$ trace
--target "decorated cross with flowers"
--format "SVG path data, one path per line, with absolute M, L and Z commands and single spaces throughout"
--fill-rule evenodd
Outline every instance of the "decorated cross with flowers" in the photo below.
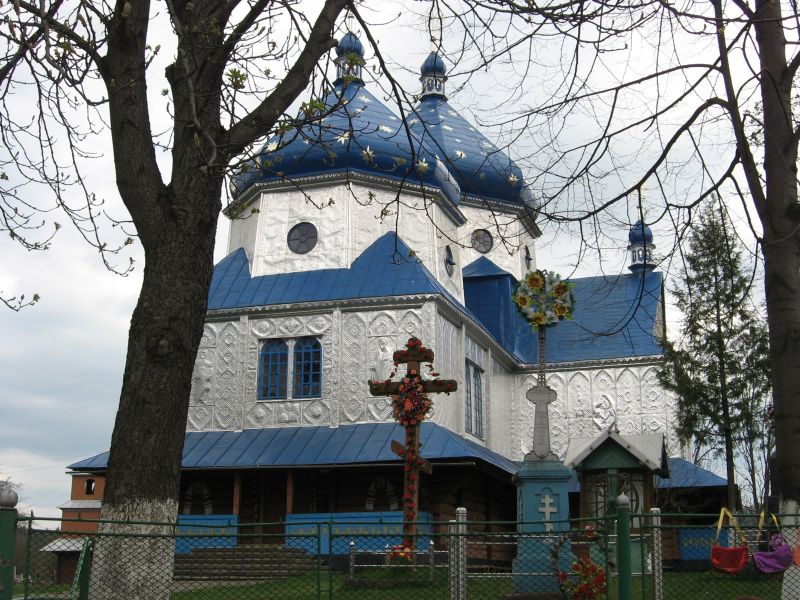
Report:
M 433 367 L 434 352 L 425 347 L 419 338 L 411 337 L 403 349 L 393 353 L 394 370 L 386 381 L 369 381 L 370 393 L 374 396 L 392 396 L 393 417 L 405 428 L 405 444 L 401 444 L 396 441 L 392 441 L 392 450 L 404 460 L 403 514 L 403 551 L 410 556 L 415 545 L 416 525 L 419 501 L 419 475 L 421 470 L 427 473 L 431 473 L 431 465 L 420 456 L 420 425 L 430 411 L 432 402 L 428 396 L 429 393 L 450 393 L 457 389 L 457 381 L 439 379 Z M 395 375 L 400 364 L 407 364 L 407 373 L 398 381 L 390 381 Z M 421 369 L 422 363 L 426 364 L 432 379 L 423 379 Z
M 538 381 L 539 385 L 545 385 L 545 337 L 546 327 L 556 324 L 564 319 L 571 320 L 575 302 L 572 291 L 574 284 L 567 280 L 562 279 L 558 274 L 542 270 L 534 270 L 525 274 L 512 295 L 512 299 L 522 314 L 530 324 L 533 330 L 538 333 L 538 354 L 539 364 Z

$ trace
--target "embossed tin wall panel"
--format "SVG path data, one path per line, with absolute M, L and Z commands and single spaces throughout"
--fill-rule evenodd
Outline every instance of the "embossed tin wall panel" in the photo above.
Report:
M 502 269 L 508 272 L 519 280 L 526 271 L 524 256 L 524 246 L 528 245 L 534 262 L 531 267 L 535 269 L 535 241 L 525 230 L 517 214 L 505 214 L 485 209 L 481 209 L 463 205 L 459 208 L 468 220 L 467 224 L 459 229 L 459 241 L 461 245 L 461 258 L 463 262 L 462 267 L 470 264 L 483 255 Z M 485 229 L 492 235 L 494 243 L 492 249 L 486 253 L 480 253 L 472 247 L 472 233 L 477 229 Z
M 468 335 L 465 338 L 465 357 L 478 365 L 481 369 L 486 370 L 485 359 L 486 350 L 476 342 Z
M 560 455 L 564 453 L 570 436 L 588 437 L 597 435 L 615 423 L 621 434 L 632 434 L 661 432 L 665 434 L 668 450 L 674 454 L 680 450 L 673 427 L 677 401 L 673 396 L 659 386 L 656 377 L 658 366 L 639 365 L 629 367 L 611 366 L 580 370 L 569 370 L 547 373 L 547 384 L 557 392 L 557 399 L 550 407 L 551 441 L 555 452 Z M 509 457 L 518 460 L 532 447 L 533 406 L 524 400 L 524 392 L 535 384 L 535 374 L 517 375 L 520 386 L 518 394 L 522 397 L 520 409 L 520 437 L 514 448 L 520 449 Z
M 464 353 L 461 330 L 441 315 L 437 315 L 435 341 L 432 345 L 435 351 L 435 367 L 443 379 L 455 379 L 458 383 L 458 391 L 448 395 L 442 394 L 436 394 L 433 399 L 434 411 L 433 420 L 439 424 L 464 435 L 464 397 L 463 393 L 465 377 Z
M 484 400 L 484 412 L 486 416 L 485 430 L 487 446 L 492 450 L 506 456 L 511 456 L 513 452 L 513 442 L 515 435 L 514 426 L 515 420 L 513 411 L 515 410 L 515 377 L 497 359 L 491 358 L 491 371 L 487 373 L 485 385 L 487 389 L 488 406 Z
M 525 398 L 525 392 L 536 383 L 535 373 L 512 373 L 457 326 L 437 312 L 436 302 L 426 302 L 421 308 L 374 310 L 289 315 L 242 317 L 236 321 L 206 323 L 194 371 L 187 430 L 198 431 L 385 421 L 392 421 L 390 399 L 369 396 L 367 380 L 388 378 L 392 370 L 391 355 L 411 336 L 418 336 L 435 349 L 435 365 L 442 377 L 459 380 L 459 391 L 450 395 L 436 394 L 431 420 L 463 435 L 464 356 L 491 367 L 484 372 L 484 440 L 489 448 L 518 461 L 532 447 L 533 408 Z M 629 366 L 609 366 L 548 373 L 548 384 L 557 391 L 557 400 L 550 408 L 551 437 L 555 452 L 563 454 L 569 436 L 594 436 L 615 421 L 621 433 L 666 432 L 671 451 L 679 450 L 672 428 L 677 401 L 657 384 L 657 364 Z M 256 394 L 259 340 L 277 337 L 291 339 L 307 335 L 319 337 L 323 351 L 323 392 L 321 398 L 277 401 L 257 401 Z
M 191 403 L 186 430 L 194 431 L 217 430 L 239 430 L 245 428 L 268 427 L 290 424 L 318 425 L 337 423 L 332 406 L 333 389 L 338 385 L 338 372 L 336 368 L 339 341 L 338 330 L 334 331 L 334 313 L 269 317 L 241 317 L 238 321 L 208 323 L 205 327 L 203 339 L 194 370 Z M 322 397 L 301 400 L 261 401 L 257 400 L 258 354 L 260 340 L 278 337 L 293 339 L 305 336 L 315 336 L 321 341 L 323 358 L 322 379 Z

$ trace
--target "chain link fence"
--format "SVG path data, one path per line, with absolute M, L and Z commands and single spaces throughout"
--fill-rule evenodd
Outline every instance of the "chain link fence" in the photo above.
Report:
M 800 599 L 800 568 L 791 564 L 800 529 L 784 524 L 797 522 L 795 518 L 765 519 L 759 528 L 759 515 L 737 516 L 737 527 L 726 521 L 717 535 L 717 515 L 631 515 L 629 540 L 615 519 L 550 524 L 551 531 L 520 533 L 516 522 L 471 522 L 463 511 L 456 522 L 420 523 L 413 547 L 403 547 L 402 526 L 395 522 L 326 523 L 192 526 L 80 521 L 20 520 L 16 580 L 12 598 L 29 600 L 96 600 L 133 598 L 143 583 L 159 598 L 174 600 L 273 600 L 341 599 L 488 600 L 526 598 L 525 593 L 586 600 L 615 599 L 625 594 L 632 600 L 773 600 Z M 712 568 L 712 547 L 735 549 L 724 554 L 747 554 L 742 567 L 725 572 Z M 122 581 L 115 565 L 133 566 Z M 780 540 L 790 546 L 789 552 L 774 549 Z M 780 568 L 779 556 L 790 556 L 787 568 Z

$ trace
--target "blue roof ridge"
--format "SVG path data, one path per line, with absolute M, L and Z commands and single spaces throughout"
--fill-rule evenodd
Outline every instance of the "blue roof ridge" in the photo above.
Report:
M 516 283 L 516 278 L 510 273 L 499 266 L 485 256 L 481 256 L 462 269 L 462 276 L 465 278 L 474 278 L 500 276 L 507 276 L 512 278 Z

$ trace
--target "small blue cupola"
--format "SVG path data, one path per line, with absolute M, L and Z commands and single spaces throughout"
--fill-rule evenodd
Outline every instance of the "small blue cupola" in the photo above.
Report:
M 497 202 L 519 209 L 535 209 L 535 199 L 525 184 L 522 171 L 505 152 L 490 141 L 450 105 L 446 93 L 447 69 L 443 56 L 434 48 L 428 55 L 420 67 L 420 79 L 422 87 L 418 102 L 409 121 L 412 131 L 424 150 L 438 158 L 446 167 L 458 185 L 462 196 L 471 198 L 485 207 L 487 202 Z
M 435 50 L 430 53 L 421 66 L 420 71 L 420 80 L 422 84 L 422 90 L 420 94 L 420 98 L 424 98 L 430 96 L 438 96 L 446 101 L 445 84 L 447 79 L 445 63 L 441 56 Z
M 357 81 L 363 83 L 362 76 L 362 70 L 365 52 L 364 47 L 357 35 L 350 31 L 348 31 L 339 42 L 335 49 L 336 55 L 334 62 L 337 67 L 337 78 L 334 84 L 339 84 L 348 78 L 352 81 Z
M 630 254 L 631 260 L 629 267 L 630 271 L 638 272 L 645 270 L 650 271 L 654 269 L 656 265 L 653 261 L 652 250 L 656 247 L 653 243 L 653 234 L 651 228 L 643 223 L 640 218 L 636 223 L 632 225 L 629 234 L 629 244 L 627 248 Z

